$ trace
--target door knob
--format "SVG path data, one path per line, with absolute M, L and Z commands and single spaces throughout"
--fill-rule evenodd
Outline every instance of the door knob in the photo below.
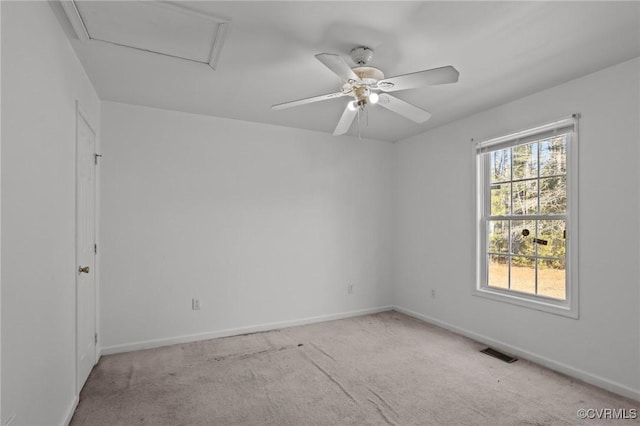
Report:
M 89 265 L 84 267 L 79 267 L 79 273 L 89 273 L 90 269 Z

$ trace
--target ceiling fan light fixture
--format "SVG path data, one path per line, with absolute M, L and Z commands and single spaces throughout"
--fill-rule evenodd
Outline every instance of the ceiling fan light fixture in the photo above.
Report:
M 417 123 L 423 123 L 431 117 L 431 113 L 387 93 L 391 92 L 443 84 L 454 83 L 458 81 L 459 73 L 452 65 L 419 71 L 387 78 L 381 70 L 367 65 L 373 54 L 372 50 L 363 46 L 352 49 L 351 57 L 357 66 L 351 68 L 339 54 L 323 53 L 314 56 L 343 81 L 339 92 L 292 101 L 271 106 L 275 109 L 282 109 L 344 96 L 353 97 L 345 106 L 339 122 L 334 131 L 333 136 L 345 134 L 357 116 L 359 129 L 361 117 L 368 122 L 367 104 L 377 104 L 392 112 Z

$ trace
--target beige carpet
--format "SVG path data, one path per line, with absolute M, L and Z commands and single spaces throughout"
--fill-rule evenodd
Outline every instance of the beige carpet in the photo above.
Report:
M 523 360 L 508 364 L 478 352 L 484 345 L 395 312 L 385 313 L 261 333 L 218 339 L 103 357 L 90 376 L 82 392 L 72 425 L 330 425 L 513 425 L 640 424 L 639 420 L 579 420 L 576 414 L 579 408 L 638 409 L 640 404 L 545 369 Z

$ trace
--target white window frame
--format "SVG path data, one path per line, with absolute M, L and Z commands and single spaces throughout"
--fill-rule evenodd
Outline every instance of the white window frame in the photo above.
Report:
M 473 295 L 577 319 L 579 315 L 578 304 L 578 157 L 578 122 L 579 114 L 575 114 L 570 117 L 507 135 L 474 143 L 474 151 L 476 174 L 476 278 L 473 291 Z M 566 169 L 567 189 L 567 208 L 566 215 L 554 215 L 566 220 L 565 260 L 566 274 L 566 300 L 562 300 L 505 289 L 488 286 L 488 259 L 487 218 L 490 214 L 490 197 L 489 193 L 490 179 L 488 160 L 490 152 L 547 138 L 563 134 L 567 135 Z

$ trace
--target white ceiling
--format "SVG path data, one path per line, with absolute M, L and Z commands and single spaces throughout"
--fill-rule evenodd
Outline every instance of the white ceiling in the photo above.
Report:
M 182 6 L 230 21 L 228 32 L 215 71 L 205 64 L 128 48 L 94 40 L 83 42 L 74 38 L 72 44 L 102 99 L 236 119 L 267 123 L 332 133 L 348 98 L 335 99 L 274 112 L 270 105 L 337 91 L 341 81 L 314 57 L 317 52 L 340 53 L 351 63 L 347 53 L 354 47 L 365 44 L 376 52 L 370 65 L 381 68 L 387 77 L 451 64 L 460 71 L 459 83 L 398 92 L 393 94 L 431 112 L 433 117 L 424 124 L 416 124 L 379 107 L 369 108 L 368 121 L 360 126 L 361 137 L 392 141 L 399 140 L 480 111 L 630 59 L 640 56 L 640 2 L 357 2 L 194 1 L 178 3 Z M 354 123 L 349 134 L 356 135 L 358 126 Z

